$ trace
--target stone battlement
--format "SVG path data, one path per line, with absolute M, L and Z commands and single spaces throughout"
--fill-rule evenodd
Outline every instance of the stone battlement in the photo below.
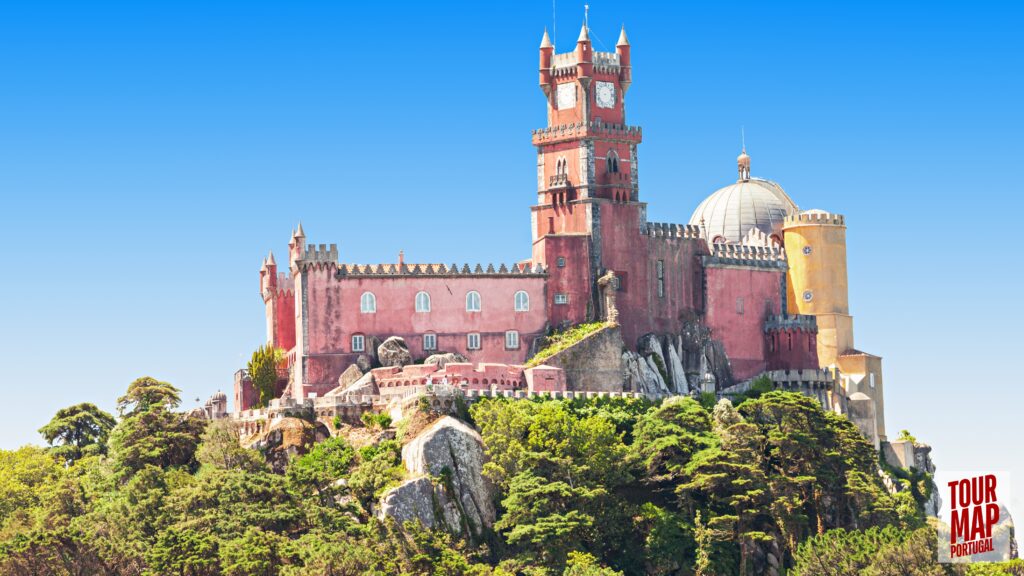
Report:
M 602 73 L 618 74 L 621 68 L 621 64 L 619 54 L 612 52 L 598 52 L 596 51 L 592 53 L 592 62 L 595 72 Z M 577 71 L 576 67 L 579 63 L 574 52 L 566 52 L 568 53 L 554 54 L 552 62 L 552 74 L 556 77 L 565 77 L 574 76 Z
M 318 245 L 309 244 L 305 249 L 299 261 L 309 263 L 338 263 L 338 249 L 336 244 L 327 245 L 323 244 Z
M 611 124 L 594 120 L 587 123 L 579 122 L 548 127 L 535 130 L 532 133 L 533 144 L 536 145 L 574 139 L 592 137 L 598 137 L 634 143 L 639 143 L 642 138 L 642 131 L 640 127 L 621 124 Z
M 810 211 L 787 216 L 784 220 L 783 228 L 810 224 L 845 226 L 845 219 L 843 215 L 817 211 Z
M 455 264 L 448 265 L 440 264 L 384 264 L 370 265 L 342 264 L 338 266 L 337 276 L 341 278 L 347 276 L 498 276 L 543 276 L 547 275 L 547 270 L 542 264 L 521 264 L 515 263 L 510 266 L 502 264 L 497 268 L 492 264 L 488 264 L 485 269 L 480 263 L 472 267 L 468 264 L 459 265 Z
M 764 328 L 765 332 L 777 330 L 797 330 L 807 332 L 817 333 L 818 329 L 815 315 L 792 315 L 788 314 L 778 315 L 772 314 L 766 319 Z
M 701 238 L 701 232 L 699 227 L 694 225 L 689 225 L 649 222 L 647 222 L 643 230 L 644 234 L 653 237 L 696 239 Z
M 729 244 L 710 244 L 711 255 L 704 256 L 704 265 L 741 266 L 752 266 L 756 267 L 786 269 L 787 265 L 784 249 L 778 248 Z

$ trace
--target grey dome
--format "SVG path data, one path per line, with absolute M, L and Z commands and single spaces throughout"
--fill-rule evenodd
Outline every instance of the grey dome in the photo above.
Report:
M 709 242 L 720 241 L 735 243 L 742 241 L 752 228 L 759 228 L 765 235 L 770 235 L 780 230 L 786 216 L 797 213 L 799 208 L 776 182 L 758 178 L 751 178 L 740 180 L 715 192 L 706 198 L 697 208 L 691 217 L 689 224 L 697 226 L 703 225 Z

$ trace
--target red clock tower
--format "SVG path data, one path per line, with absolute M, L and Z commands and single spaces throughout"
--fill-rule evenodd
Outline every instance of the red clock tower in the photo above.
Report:
M 557 55 L 546 30 L 540 48 L 540 85 L 547 102 L 547 127 L 533 132 L 533 143 L 538 149 L 538 203 L 532 207 L 533 260 L 548 265 L 550 276 L 548 295 L 552 324 L 575 323 L 599 317 L 599 303 L 594 280 L 608 269 L 617 272 L 621 291 L 629 289 L 631 261 L 639 252 L 630 252 L 640 238 L 646 206 L 638 201 L 637 146 L 641 140 L 641 129 L 626 124 L 625 97 L 631 82 L 630 47 L 623 27 L 614 53 L 593 51 L 587 28 L 584 24 L 573 51 Z

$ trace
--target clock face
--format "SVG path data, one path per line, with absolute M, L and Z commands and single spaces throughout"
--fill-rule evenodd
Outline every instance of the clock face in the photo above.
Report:
M 615 104 L 615 87 L 613 83 L 600 81 L 596 83 L 596 103 L 599 108 L 613 108 Z
M 557 85 L 556 100 L 557 109 L 561 110 L 566 109 L 573 109 L 576 105 L 576 86 L 574 82 L 570 82 Z

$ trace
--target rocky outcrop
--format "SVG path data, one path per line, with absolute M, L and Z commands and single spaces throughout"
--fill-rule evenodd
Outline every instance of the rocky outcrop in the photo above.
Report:
M 372 372 L 368 372 L 355 381 L 344 388 L 339 387 L 326 394 L 328 396 L 348 396 L 379 395 L 379 390 Z
M 626 390 L 654 395 L 667 395 L 669 392 L 664 382 L 657 373 L 653 370 L 647 360 L 632 351 L 627 351 L 622 354 L 623 376 Z
M 333 396 L 340 395 L 350 386 L 359 380 L 364 376 L 364 372 L 359 366 L 357 362 L 349 366 L 339 377 L 338 382 L 338 386 L 334 389 L 324 395 L 327 396 Z
M 611 392 L 623 390 L 623 373 L 622 354 L 624 346 L 618 325 L 606 325 L 587 335 L 572 345 L 548 357 L 542 359 L 543 364 L 562 369 L 565 374 L 567 390 L 606 391 Z
M 416 519 L 427 527 L 444 529 L 473 538 L 479 537 L 483 527 L 492 527 L 496 516 L 493 500 L 493 489 L 481 473 L 485 458 L 482 440 L 477 432 L 461 421 L 447 415 L 428 427 L 402 449 L 402 460 L 410 475 L 417 476 L 384 494 L 378 512 L 379 517 L 389 516 L 401 522 Z
M 379 365 L 387 367 L 396 366 L 401 367 L 412 363 L 412 356 L 403 338 L 394 336 L 388 338 L 377 347 L 377 354 Z
M 668 353 L 668 361 L 667 366 L 673 386 L 673 392 L 680 394 L 688 394 L 690 390 L 689 384 L 676 347 L 670 339 L 667 347 Z
M 325 440 L 330 437 L 330 433 L 322 423 L 312 423 L 304 419 L 293 417 L 284 417 L 274 422 L 267 431 L 256 439 L 249 447 L 261 451 L 274 472 L 282 475 L 285 471 L 289 461 L 292 457 L 307 453 L 314 443 Z
M 430 364 L 435 365 L 440 369 L 445 367 L 449 363 L 463 363 L 468 362 L 467 358 L 461 354 L 457 353 L 449 352 L 447 353 L 439 353 L 428 356 L 424 361 L 423 364 Z

